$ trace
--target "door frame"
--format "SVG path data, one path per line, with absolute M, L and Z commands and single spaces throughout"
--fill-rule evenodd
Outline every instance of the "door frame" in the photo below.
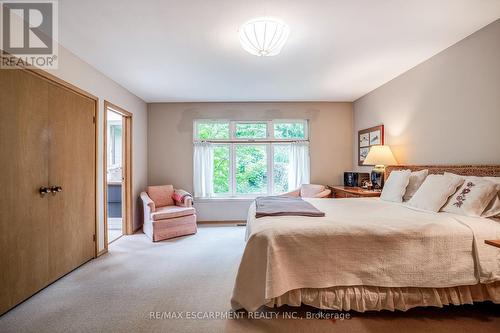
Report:
M 122 234 L 129 235 L 133 233 L 133 217 L 132 194 L 132 118 L 133 114 L 122 108 L 104 99 L 103 126 L 103 199 L 104 222 L 104 251 L 108 251 L 108 220 L 107 211 L 108 213 L 107 200 L 108 196 L 107 189 L 107 112 L 110 110 L 119 114 L 123 117 L 123 139 L 122 143 L 123 147 L 122 151 L 124 152 L 122 156 L 123 160 L 123 171 L 124 179 L 122 185 Z

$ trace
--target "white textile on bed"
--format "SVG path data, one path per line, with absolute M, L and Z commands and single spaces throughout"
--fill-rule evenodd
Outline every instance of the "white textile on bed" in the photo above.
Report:
M 417 287 L 428 288 L 440 288 L 488 283 L 500 280 L 500 250 L 484 244 L 484 239 L 500 239 L 500 223 L 489 219 L 468 217 L 445 213 L 429 213 L 408 209 L 404 204 L 385 202 L 375 198 L 357 198 L 353 199 L 306 199 L 320 210 L 326 213 L 326 217 L 298 217 L 292 216 L 255 218 L 255 205 L 251 206 L 247 223 L 247 242 L 234 287 L 232 302 L 234 308 L 244 308 L 251 311 L 292 290 L 304 288 L 327 288 L 337 286 Z

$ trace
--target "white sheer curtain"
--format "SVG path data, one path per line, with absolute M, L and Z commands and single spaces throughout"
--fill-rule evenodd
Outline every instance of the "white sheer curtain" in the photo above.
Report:
M 303 184 L 308 184 L 310 181 L 310 172 L 309 149 L 309 142 L 295 142 L 291 144 L 289 159 L 288 182 L 288 186 L 289 190 L 294 190 L 298 188 Z
M 211 143 L 203 142 L 194 142 L 193 166 L 194 178 L 193 185 L 194 183 L 194 193 L 195 197 L 210 197 L 213 192 L 213 148 Z

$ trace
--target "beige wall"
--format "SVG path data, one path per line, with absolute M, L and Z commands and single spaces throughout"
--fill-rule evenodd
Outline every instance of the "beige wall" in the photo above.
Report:
M 148 105 L 149 184 L 172 184 L 190 191 L 193 190 L 192 156 L 193 120 L 198 119 L 263 120 L 274 119 L 309 119 L 310 131 L 311 183 L 339 184 L 343 171 L 352 169 L 352 103 L 256 103 L 161 103 Z
M 98 140 L 98 163 L 99 167 L 98 190 L 99 205 L 98 209 L 99 221 L 99 248 L 104 249 L 104 227 L 102 178 L 103 159 L 103 101 L 106 100 L 133 113 L 133 180 L 132 189 L 134 198 L 138 198 L 140 191 L 147 185 L 147 104 L 142 100 L 128 91 L 124 88 L 61 46 L 59 46 L 59 69 L 48 72 L 98 97 L 99 99 L 98 131 L 99 135 Z M 139 227 L 142 222 L 141 215 L 139 209 L 138 203 L 135 199 L 133 202 L 135 215 L 134 218 L 134 226 Z
M 391 146 L 399 163 L 424 164 L 476 164 L 485 163 L 500 164 L 500 19 L 361 98 L 354 103 L 354 151 L 353 162 L 357 167 L 357 130 L 384 123 L 386 131 L 386 143 Z

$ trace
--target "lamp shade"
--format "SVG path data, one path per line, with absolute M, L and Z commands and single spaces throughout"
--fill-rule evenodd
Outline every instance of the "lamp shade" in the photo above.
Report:
M 377 145 L 371 147 L 367 156 L 363 162 L 363 164 L 368 165 L 391 165 L 398 164 L 389 146 L 385 145 Z

